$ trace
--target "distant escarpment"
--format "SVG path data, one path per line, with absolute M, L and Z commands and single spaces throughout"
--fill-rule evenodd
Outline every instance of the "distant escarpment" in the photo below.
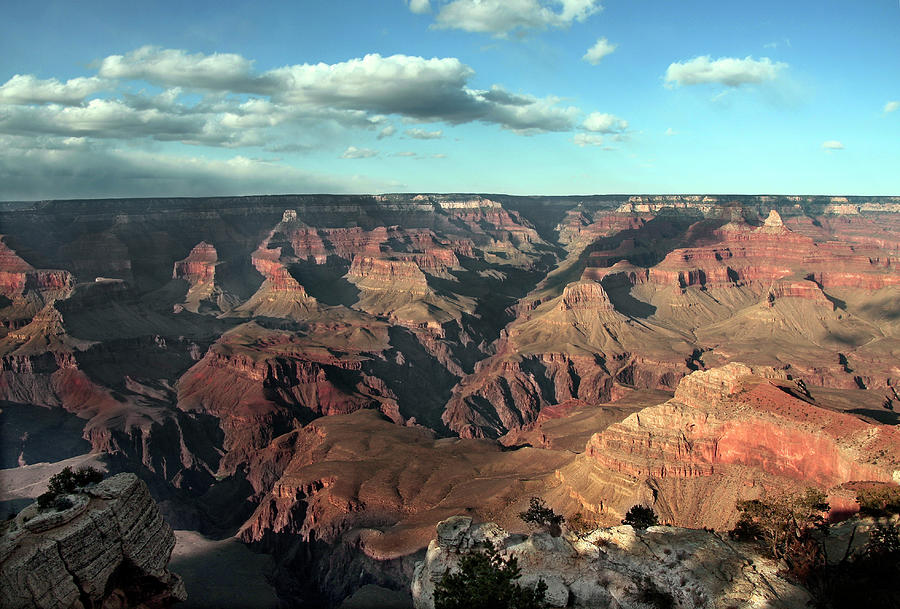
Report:
M 4 525 L 2 546 L 0 550 L 0 604 L 5 608 L 71 609 L 89 607 L 122 607 L 149 608 L 167 607 L 187 597 L 181 578 L 166 569 L 175 543 L 175 536 L 152 499 L 145 484 L 128 473 L 118 475 L 67 497 L 69 507 L 40 509 L 35 503 Z
M 558 228 L 570 254 L 517 305 L 518 317 L 503 330 L 493 355 L 459 383 L 445 411 L 444 421 L 461 435 L 494 437 L 532 422 L 540 408 L 573 398 L 610 400 L 623 393 L 620 388 L 674 389 L 679 379 L 692 371 L 738 360 L 787 370 L 815 385 L 844 389 L 871 388 L 884 391 L 885 400 L 894 401 L 898 356 L 896 296 L 900 295 L 900 275 L 895 240 L 877 223 L 868 224 L 882 239 L 862 239 L 854 223 L 830 225 L 849 229 L 824 242 L 795 216 L 786 221 L 773 209 L 763 219 L 744 208 L 688 207 L 683 212 L 653 217 L 651 205 L 637 216 L 627 206 L 612 213 L 600 210 L 591 215 L 584 209 L 569 213 Z

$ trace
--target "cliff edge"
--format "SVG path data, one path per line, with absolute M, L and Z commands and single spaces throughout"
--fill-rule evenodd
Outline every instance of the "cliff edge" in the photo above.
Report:
M 461 556 L 487 542 L 500 549 L 502 555 L 516 557 L 522 575 L 519 584 L 532 587 L 539 579 L 547 583 L 546 601 L 550 607 L 643 609 L 649 607 L 721 609 L 764 607 L 770 609 L 797 609 L 807 606 L 808 593 L 778 576 L 774 561 L 760 557 L 752 546 L 734 542 L 713 532 L 661 526 L 638 531 L 628 525 L 596 530 L 581 538 L 569 534 L 559 537 L 539 532 L 530 536 L 510 534 L 494 523 L 473 524 L 470 517 L 454 516 L 437 525 L 437 538 L 430 542 L 424 561 L 417 564 L 412 584 L 412 593 L 416 609 L 434 609 L 434 586 L 447 570 L 456 571 Z
M 166 567 L 175 544 L 174 532 L 163 519 L 145 484 L 132 473 L 122 473 L 68 496 L 72 506 L 62 510 L 50 509 L 40 510 L 36 503 L 24 509 L 13 519 L 5 523 L 0 548 L 0 607 L 7 609 L 31 608 L 52 609 L 124 608 L 128 607 L 154 609 L 168 606 L 187 597 L 180 577 L 168 571 Z

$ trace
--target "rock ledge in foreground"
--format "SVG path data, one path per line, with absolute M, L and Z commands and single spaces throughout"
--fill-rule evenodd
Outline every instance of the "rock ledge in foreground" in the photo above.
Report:
M 166 569 L 175 541 L 173 531 L 163 519 L 145 484 L 133 474 L 121 473 L 71 496 L 73 506 L 63 511 L 39 510 L 36 503 L 26 508 L 14 519 L 5 524 L 0 542 L 0 608 L 85 609 L 92 607 L 115 609 L 130 607 L 152 609 L 166 607 L 186 597 L 183 581 Z

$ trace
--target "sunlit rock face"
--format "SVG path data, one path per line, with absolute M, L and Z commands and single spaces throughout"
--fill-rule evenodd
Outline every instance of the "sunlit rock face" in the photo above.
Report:
M 452 573 L 458 569 L 460 559 L 488 542 L 500 549 L 502 556 L 515 558 L 522 574 L 518 583 L 524 587 L 534 586 L 539 579 L 547 585 L 545 599 L 549 606 L 587 608 L 606 607 L 645 608 L 647 597 L 667 598 L 673 606 L 704 608 L 747 608 L 763 606 L 784 609 L 805 607 L 809 599 L 808 592 L 779 577 L 775 562 L 762 557 L 754 546 L 735 543 L 715 533 L 671 527 L 652 527 L 642 532 L 627 526 L 596 530 L 582 539 L 568 535 L 553 538 L 550 534 L 512 535 L 493 523 L 474 524 L 470 517 L 456 516 L 437 524 L 437 537 L 430 542 L 424 560 L 417 564 L 412 583 L 413 600 L 417 609 L 434 609 L 434 585 L 448 570 Z
M 671 401 L 640 410 L 596 434 L 589 440 L 583 459 L 559 471 L 559 478 L 574 489 L 585 508 L 618 519 L 633 503 L 646 500 L 657 505 L 668 522 L 692 526 L 729 527 L 736 515 L 732 507 L 737 500 L 755 498 L 768 492 L 798 491 L 811 486 L 831 491 L 835 505 L 852 504 L 853 492 L 841 489 L 846 482 L 864 480 L 891 482 L 900 477 L 900 438 L 895 427 L 876 425 L 814 404 L 804 385 L 788 379 L 784 371 L 732 363 L 720 368 L 692 373 L 680 382 Z M 594 480 L 591 487 L 578 489 L 578 480 L 589 474 Z M 650 498 L 642 490 L 648 487 L 655 489 Z M 717 515 L 713 506 L 723 508 Z

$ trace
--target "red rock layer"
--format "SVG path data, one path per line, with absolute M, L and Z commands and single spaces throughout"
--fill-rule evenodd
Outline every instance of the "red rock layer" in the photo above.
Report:
M 317 417 L 349 413 L 364 408 L 377 408 L 401 423 L 396 397 L 382 380 L 364 373 L 361 359 L 333 357 L 321 349 L 315 352 L 291 349 L 289 344 L 268 346 L 264 335 L 250 347 L 231 344 L 227 334 L 195 365 L 178 380 L 178 408 L 187 411 L 200 411 L 216 417 L 225 435 L 223 447 L 228 453 L 222 463 L 223 473 L 230 473 L 270 443 L 275 437 Z
M 215 266 L 218 260 L 217 252 L 214 246 L 202 241 L 194 247 L 186 258 L 174 263 L 173 278 L 178 279 L 185 279 L 192 286 L 199 284 L 207 284 L 213 281 L 215 274 Z
M 755 228 L 739 223 L 731 223 L 718 230 L 719 243 L 708 246 L 677 249 L 668 254 L 664 260 L 649 270 L 649 281 L 661 285 L 673 285 L 681 287 L 716 285 L 721 286 L 752 283 L 769 283 L 801 272 L 824 287 L 848 287 L 875 289 L 900 284 L 897 258 L 870 246 L 857 246 L 836 242 L 816 243 L 810 237 L 788 230 L 773 210 L 763 226 Z
M 852 416 L 823 409 L 793 395 L 802 395 L 803 389 L 788 381 L 776 379 L 784 375 L 774 370 L 756 370 L 757 374 L 741 364 L 730 364 L 722 368 L 692 374 L 680 383 L 674 399 L 662 405 L 645 409 L 593 436 L 588 444 L 587 454 L 604 468 L 636 478 L 685 478 L 726 474 L 731 466 L 742 466 L 758 470 L 763 474 L 827 488 L 852 480 L 890 481 L 900 455 L 900 435 L 895 430 L 870 425 Z M 860 455 L 870 455 L 872 447 L 893 441 L 893 447 L 879 466 L 860 459 Z M 777 377 L 773 381 L 758 374 Z
M 568 213 L 563 221 L 558 225 L 559 241 L 567 246 L 585 245 L 603 237 L 631 230 L 638 230 L 647 222 L 648 218 L 631 214 L 615 213 L 598 213 L 591 217 L 583 211 L 575 210 Z
M 267 280 L 266 287 L 270 290 L 277 292 L 284 292 L 295 293 L 302 296 L 306 296 L 306 292 L 303 286 L 296 281 L 281 261 L 281 248 L 267 249 L 265 243 L 250 256 L 254 266 Z
M 3 242 L 0 235 L 0 294 L 10 298 L 21 296 L 26 290 L 47 291 L 59 291 L 72 289 L 75 280 L 68 271 L 58 270 L 37 270 L 20 257 Z
M 783 298 L 796 298 L 813 301 L 817 304 L 830 310 L 834 310 L 834 305 L 826 296 L 818 284 L 812 281 L 806 280 L 781 280 L 775 282 L 770 288 L 767 297 L 767 301 L 771 307 L 776 300 Z
M 375 228 L 369 231 L 358 228 L 314 228 L 296 223 L 282 228 L 290 241 L 295 257 L 324 265 L 331 256 L 351 262 L 358 256 L 402 258 L 416 262 L 423 271 L 441 273 L 450 268 L 458 268 L 459 263 L 457 256 L 474 257 L 473 245 L 471 239 L 448 239 L 440 237 L 431 229 L 406 229 L 396 226 Z

